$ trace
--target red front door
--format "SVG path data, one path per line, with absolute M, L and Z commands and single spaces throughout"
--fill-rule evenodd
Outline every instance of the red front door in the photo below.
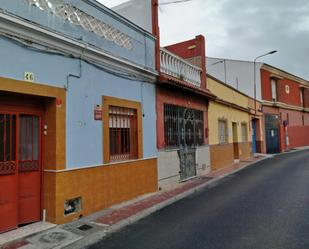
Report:
M 16 228 L 19 225 L 39 221 L 41 217 L 40 213 L 41 207 L 41 119 L 41 115 L 37 113 L 12 111 L 9 112 L 4 108 L 0 106 L 0 232 L 2 232 Z

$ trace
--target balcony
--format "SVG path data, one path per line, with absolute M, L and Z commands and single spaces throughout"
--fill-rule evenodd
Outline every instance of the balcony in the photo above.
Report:
M 161 48 L 160 51 L 161 68 L 161 72 L 174 77 L 182 81 L 188 82 L 196 87 L 200 87 L 201 85 L 201 81 L 202 69 L 190 63 L 178 56 L 163 48 Z

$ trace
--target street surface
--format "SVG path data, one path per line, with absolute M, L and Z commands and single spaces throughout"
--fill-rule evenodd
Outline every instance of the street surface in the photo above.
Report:
M 222 249 L 292 249 L 309 248 L 309 151 L 283 154 L 261 162 L 244 170 L 234 174 L 210 186 L 201 192 L 180 201 L 157 212 L 133 225 L 129 226 L 117 233 L 111 235 L 89 248 L 120 249 Z

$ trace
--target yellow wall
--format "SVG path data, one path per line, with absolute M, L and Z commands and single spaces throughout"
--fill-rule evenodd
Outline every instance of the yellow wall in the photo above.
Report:
M 238 142 L 242 142 L 241 126 L 242 122 L 247 124 L 248 138 L 248 142 L 252 141 L 251 128 L 250 120 L 250 116 L 248 112 L 235 108 L 219 102 L 211 101 L 209 105 L 208 113 L 209 117 L 209 144 L 214 145 L 219 143 L 218 124 L 218 120 L 221 119 L 227 120 L 228 128 L 228 143 L 233 143 L 232 122 L 236 122 L 237 124 Z M 222 100 L 236 105 L 247 109 L 249 100 L 245 95 L 241 94 L 229 87 L 213 79 L 208 77 L 207 81 L 208 87 L 212 93 L 218 96 L 218 100 Z
M 239 106 L 246 108 L 248 107 L 248 97 L 244 96 L 246 95 L 241 94 L 235 90 L 231 89 L 233 88 L 228 87 L 221 83 L 213 79 L 208 77 L 207 80 L 207 86 L 209 90 L 219 98 L 228 102 L 233 103 Z
M 232 122 L 236 122 L 237 124 L 238 142 L 242 142 L 241 129 L 241 123 L 247 123 L 248 135 L 248 142 L 252 141 L 251 133 L 249 130 L 249 114 L 243 111 L 237 110 L 219 103 L 211 102 L 210 102 L 208 111 L 209 119 L 209 144 L 211 145 L 218 144 L 219 142 L 218 125 L 218 121 L 219 119 L 223 119 L 227 120 L 228 128 L 228 143 L 233 143 Z

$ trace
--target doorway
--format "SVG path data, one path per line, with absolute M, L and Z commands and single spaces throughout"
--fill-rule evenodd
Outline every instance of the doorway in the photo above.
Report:
M 280 152 L 279 137 L 279 119 L 278 115 L 270 114 L 266 114 L 265 117 L 265 126 L 266 146 L 266 150 L 267 154 L 275 154 Z
M 28 108 L 22 105 L 16 106 L 11 106 L 0 104 L 0 233 L 16 228 L 21 225 L 27 224 L 41 220 L 41 200 L 42 172 L 41 166 L 42 156 L 42 111 L 37 108 Z
M 252 153 L 257 153 L 257 121 L 258 121 L 257 119 L 253 119 L 252 122 Z
M 233 146 L 234 160 L 239 160 L 239 149 L 238 138 L 238 134 L 237 123 L 235 122 L 232 123 L 233 140 Z
M 180 164 L 180 179 L 181 181 L 189 179 L 196 176 L 197 172 L 196 167 L 196 161 L 195 130 L 195 114 L 193 110 L 191 109 L 184 109 L 183 117 L 184 133 L 184 146 L 183 148 L 179 150 Z

